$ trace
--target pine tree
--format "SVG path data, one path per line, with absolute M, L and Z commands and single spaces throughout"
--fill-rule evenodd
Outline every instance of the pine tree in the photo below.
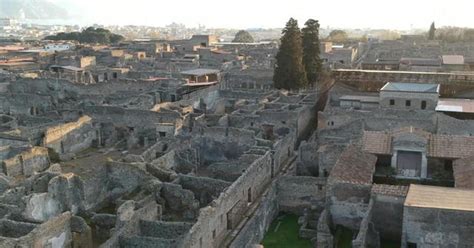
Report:
M 435 35 L 436 29 L 435 24 L 433 21 L 432 23 L 429 30 L 428 34 L 428 38 L 429 40 L 433 40 L 435 39 Z
M 302 39 L 301 32 L 295 19 L 290 18 L 282 32 L 281 44 L 278 52 L 276 56 L 276 65 L 274 73 L 274 86 L 278 89 L 285 89 L 289 90 L 302 88 L 307 86 L 307 81 L 306 74 L 303 63 L 303 58 Z
M 305 27 L 302 29 L 303 57 L 303 61 L 305 68 L 308 83 L 312 84 L 316 82 L 322 70 L 322 64 L 320 58 L 320 52 L 319 29 L 320 26 L 317 20 L 310 19 L 305 23 Z

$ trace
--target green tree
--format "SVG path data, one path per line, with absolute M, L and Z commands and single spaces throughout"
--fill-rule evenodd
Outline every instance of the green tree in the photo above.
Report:
M 125 39 L 123 36 L 113 33 L 106 29 L 100 28 L 89 27 L 81 32 L 61 33 L 54 35 L 45 37 L 44 39 L 49 40 L 74 40 L 83 43 L 100 43 L 104 44 L 117 43 Z
M 348 34 L 345 31 L 341 30 L 334 30 L 332 31 L 331 31 L 327 39 L 330 41 L 338 43 L 342 43 L 347 42 L 348 38 Z
M 239 30 L 235 36 L 234 40 L 231 42 L 244 43 L 252 43 L 254 42 L 254 38 L 252 36 L 248 31 L 244 30 Z
M 436 29 L 435 24 L 433 21 L 432 23 L 429 30 L 428 35 L 428 39 L 430 40 L 434 40 L 435 38 Z
M 302 30 L 303 56 L 303 61 L 305 68 L 308 83 L 312 84 L 316 82 L 322 70 L 322 65 L 320 57 L 320 51 L 319 30 L 320 26 L 318 20 L 309 19 L 305 24 L 305 26 Z
M 290 18 L 282 32 L 281 43 L 276 58 L 276 63 L 273 80 L 274 82 L 274 86 L 278 89 L 288 89 L 286 90 L 298 89 L 307 86 L 307 81 L 305 69 L 303 63 L 302 35 L 296 20 L 292 18 Z

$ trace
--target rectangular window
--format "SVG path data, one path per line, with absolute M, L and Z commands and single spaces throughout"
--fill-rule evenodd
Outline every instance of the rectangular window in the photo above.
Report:
M 421 109 L 424 109 L 422 110 L 426 109 L 427 105 L 427 102 L 426 101 L 422 101 L 421 104 Z
M 393 99 L 390 100 L 390 104 L 391 106 L 395 105 L 395 100 Z
M 406 106 L 409 107 L 411 106 L 411 101 L 410 100 L 406 100 Z

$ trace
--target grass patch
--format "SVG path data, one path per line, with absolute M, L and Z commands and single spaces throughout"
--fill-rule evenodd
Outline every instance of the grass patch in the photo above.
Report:
M 299 233 L 298 216 L 294 215 L 283 215 L 274 220 L 271 225 L 262 242 L 262 245 L 266 248 L 311 248 L 312 244 L 310 240 L 300 238 Z
M 396 242 L 384 240 L 381 240 L 381 248 L 397 248 L 401 247 L 401 246 L 400 242 Z
M 341 226 L 338 226 L 336 229 L 335 240 L 335 247 L 338 248 L 351 248 L 352 246 L 352 242 L 353 234 L 351 230 Z

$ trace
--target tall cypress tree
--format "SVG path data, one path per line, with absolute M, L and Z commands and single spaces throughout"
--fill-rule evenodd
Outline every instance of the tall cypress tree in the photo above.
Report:
M 319 26 L 320 27 L 318 20 L 309 19 L 305 24 L 305 26 L 302 30 L 302 34 L 303 50 L 303 61 L 305 68 L 308 83 L 312 84 L 316 82 L 322 70 L 322 64 L 320 56 Z
M 433 21 L 432 23 L 429 30 L 428 34 L 428 38 L 429 40 L 433 40 L 435 39 L 435 35 L 436 29 L 435 24 Z
M 297 89 L 307 86 L 307 81 L 306 74 L 303 63 L 302 36 L 296 20 L 292 18 L 290 18 L 282 32 L 281 44 L 278 52 L 276 56 L 276 65 L 273 78 L 275 87 L 279 89 L 285 89 L 289 90 L 293 89 Z

